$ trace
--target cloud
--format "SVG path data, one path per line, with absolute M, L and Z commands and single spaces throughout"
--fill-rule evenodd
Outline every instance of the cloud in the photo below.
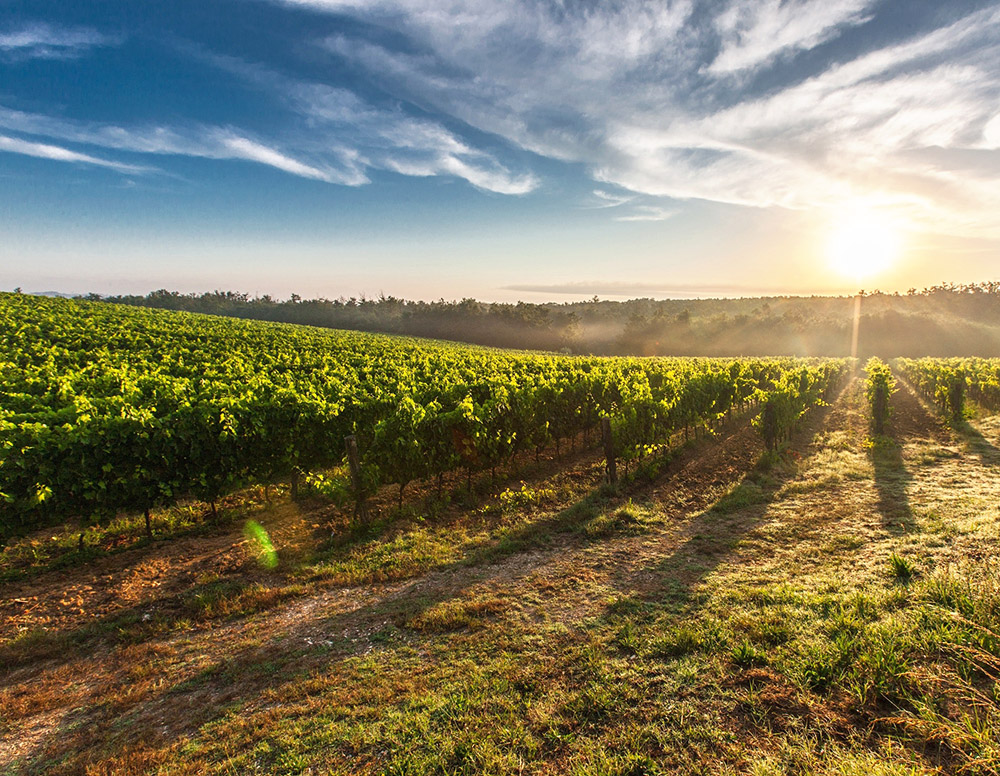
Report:
M 220 139 L 223 147 L 229 150 L 234 158 L 243 159 L 256 162 L 276 168 L 297 176 L 321 180 L 329 182 L 333 180 L 330 173 L 300 162 L 280 152 L 249 139 L 235 134 L 231 135 L 224 135 Z
M 448 176 L 463 179 L 477 188 L 500 194 L 519 195 L 531 192 L 538 186 L 538 178 L 530 173 L 514 173 L 490 154 L 474 148 L 439 122 L 410 115 L 397 105 L 389 108 L 376 106 L 347 89 L 322 83 L 291 78 L 258 64 L 190 49 L 190 53 L 255 85 L 283 104 L 304 123 L 298 134 L 309 137 L 308 144 L 321 153 L 324 146 L 350 148 L 359 168 L 375 168 L 417 177 Z
M 634 211 L 626 215 L 617 215 L 614 220 L 625 222 L 656 221 L 661 221 L 669 219 L 679 212 L 677 208 L 666 208 L 654 206 L 643 205 L 634 207 Z
M 41 23 L 34 23 L 4 32 L 0 32 L 0 51 L 9 59 L 72 59 L 83 55 L 93 48 L 118 45 L 119 39 L 99 32 L 91 28 L 77 27 L 59 27 Z
M 338 65 L 359 68 L 384 92 L 548 158 L 583 164 L 595 180 L 638 194 L 682 200 L 699 199 L 757 207 L 840 208 L 865 200 L 927 228 L 1000 237 L 1000 187 L 996 178 L 970 175 L 966 165 L 950 166 L 947 154 L 927 165 L 925 151 L 996 148 L 996 105 L 1000 103 L 1000 7 L 946 7 L 946 24 L 910 15 L 902 26 L 897 6 L 870 0 L 800 0 L 639 2 L 559 4 L 520 0 L 478 0 L 464 4 L 431 0 L 279 0 L 284 4 L 352 17 L 373 33 L 329 34 L 322 43 Z
M 667 220 L 681 211 L 677 206 L 665 207 L 660 204 L 648 204 L 649 197 L 640 197 L 634 194 L 623 194 L 611 192 L 601 189 L 595 189 L 591 192 L 594 199 L 591 204 L 584 206 L 593 209 L 615 209 L 614 220 L 624 222 L 655 221 Z M 648 200 L 644 205 L 640 200 Z M 631 208 L 625 207 L 632 204 Z
M 0 135 L 0 152 L 13 153 L 57 161 L 78 163 L 108 168 L 127 173 L 149 172 L 151 168 L 127 164 L 104 159 L 77 152 L 58 146 L 47 144 L 32 142 L 10 136 Z
M 1000 149 L 1000 113 L 988 121 L 983 128 L 982 135 L 984 144 L 986 148 L 996 149 Z
M 478 188 L 499 194 L 518 195 L 529 193 L 538 186 L 538 178 L 529 172 L 514 173 L 490 154 L 473 147 L 438 122 L 409 115 L 400 107 L 375 107 L 348 89 L 287 77 L 265 67 L 235 58 L 209 54 L 192 46 L 180 44 L 181 52 L 231 73 L 262 90 L 284 107 L 285 125 L 277 130 L 283 141 L 269 141 L 237 127 L 196 124 L 127 126 L 74 120 L 0 107 L 0 127 L 62 143 L 75 143 L 128 153 L 246 161 L 265 165 L 299 177 L 350 186 L 369 184 L 368 169 L 379 169 L 412 176 L 444 176 L 462 179 Z M 66 151 L 67 155 L 50 154 L 48 158 L 79 161 L 97 160 L 88 154 Z M 89 161 L 125 171 L 146 169 L 122 162 Z M 35 143 L 36 149 L 57 147 L 46 143 Z M 81 34 L 73 40 L 98 40 Z M 17 39 L 18 44 L 28 45 L 28 37 Z
M 377 171 L 458 179 L 485 191 L 515 196 L 536 190 L 542 182 L 520 150 L 581 166 L 599 187 L 583 206 L 607 208 L 608 218 L 635 221 L 668 218 L 684 200 L 706 200 L 753 207 L 838 208 L 864 201 L 931 228 L 1000 237 L 1000 192 L 994 154 L 1000 149 L 1000 4 L 944 4 L 933 14 L 876 0 L 620 0 L 610 4 L 526 0 L 270 0 L 280 6 L 351 18 L 351 24 L 321 25 L 300 44 L 307 76 L 294 74 L 292 58 L 284 57 L 284 70 L 187 48 L 186 53 L 226 70 L 269 97 L 275 108 L 264 132 L 241 126 L 181 122 L 119 125 L 0 110 L 0 127 L 44 146 L 83 145 L 70 152 L 102 158 L 95 149 L 131 154 L 174 155 L 253 162 L 307 179 L 354 186 L 367 184 Z M 117 41 L 95 30 L 34 24 L 0 33 L 0 56 L 72 56 Z
M 597 199 L 597 203 L 590 206 L 596 208 L 614 208 L 631 202 L 635 199 L 635 195 L 626 195 L 618 194 L 599 189 L 595 189 L 592 193 Z
M 533 191 L 538 186 L 538 179 L 530 173 L 514 174 L 489 154 L 472 148 L 438 122 L 410 117 L 400 109 L 378 108 L 362 100 L 353 92 L 317 83 L 295 81 L 271 74 L 276 86 L 274 93 L 280 95 L 309 123 L 318 140 L 325 129 L 332 140 L 355 147 L 370 167 L 392 171 L 404 175 L 424 177 L 445 175 L 463 179 L 478 188 L 499 194 L 520 195 Z
M 331 153 L 324 163 L 310 164 L 293 157 L 283 150 L 252 138 L 233 128 L 197 125 L 180 128 L 157 126 L 141 126 L 131 127 L 76 121 L 10 109 L 0 106 L 0 127 L 22 133 L 57 139 L 61 141 L 138 154 L 183 156 L 212 159 L 247 161 L 264 165 L 305 178 L 346 185 L 360 185 L 368 181 L 349 152 Z M 103 166 L 130 172 L 150 169 L 118 162 L 105 162 Z M 67 152 L 81 158 L 72 159 L 53 155 L 46 157 L 68 161 L 83 161 L 95 158 L 81 153 Z M 37 148 L 56 148 L 45 144 L 26 143 Z
M 299 177 L 350 186 L 369 184 L 368 169 L 382 169 L 410 176 L 447 176 L 463 179 L 480 189 L 501 194 L 520 195 L 534 191 L 539 181 L 530 173 L 515 174 L 486 153 L 468 147 L 464 142 L 435 122 L 411 118 L 400 112 L 375 109 L 348 91 L 318 84 L 294 82 L 270 73 L 269 85 L 291 106 L 305 125 L 289 128 L 292 150 L 254 137 L 234 127 L 192 125 L 179 127 L 159 126 L 124 126 L 76 121 L 0 107 L 0 127 L 27 134 L 137 154 L 172 155 L 225 160 L 241 160 L 262 164 Z M 126 170 L 143 169 L 125 163 L 107 162 L 104 166 Z M 76 161 L 92 158 L 78 153 Z
M 727 9 L 717 16 L 714 25 L 721 42 L 720 51 L 708 68 L 709 72 L 720 74 L 734 73 L 760 67 L 783 55 L 813 48 L 840 33 L 845 26 L 855 26 L 871 19 L 869 8 L 874 5 L 873 0 L 807 0 L 796 2 L 785 0 L 734 0 Z

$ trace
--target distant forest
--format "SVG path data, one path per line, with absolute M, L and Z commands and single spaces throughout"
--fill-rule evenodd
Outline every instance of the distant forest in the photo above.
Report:
M 855 297 L 795 296 L 719 299 L 599 301 L 565 303 L 486 303 L 467 298 L 460 301 L 410 301 L 389 296 L 306 300 L 295 294 L 286 300 L 229 291 L 186 294 L 161 289 L 144 296 L 89 296 L 84 298 L 115 303 L 262 320 L 443 339 L 491 346 L 606 355 L 690 355 L 719 356 L 754 355 L 849 356 Z M 942 285 L 900 294 L 862 293 L 859 356 L 1000 356 L 1000 281 L 965 285 Z

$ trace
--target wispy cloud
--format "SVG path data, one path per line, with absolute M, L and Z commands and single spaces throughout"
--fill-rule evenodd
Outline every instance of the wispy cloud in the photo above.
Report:
M 189 53 L 215 66 L 230 72 L 259 87 L 290 110 L 304 123 L 299 132 L 311 146 L 321 149 L 324 145 L 350 148 L 359 167 L 380 169 L 417 177 L 446 176 L 460 178 L 481 189 L 500 194 L 517 195 L 529 193 L 538 186 L 538 178 L 529 172 L 514 173 L 489 153 L 476 149 L 438 122 L 409 115 L 399 105 L 389 108 L 374 105 L 347 89 L 313 81 L 292 78 L 261 65 L 188 48 Z
M 810 49 L 839 34 L 845 27 L 860 24 L 870 19 L 869 9 L 876 4 L 873 0 L 734 0 L 715 20 L 715 28 L 720 38 L 720 51 L 708 68 L 709 72 L 721 74 L 745 71 L 766 65 L 783 55 Z
M 993 150 L 1000 150 L 1000 112 L 984 125 L 982 133 L 984 147 Z
M 303 163 L 292 158 L 276 150 L 237 134 L 223 134 L 219 139 L 223 147 L 232 153 L 232 158 L 248 160 L 273 167 L 298 176 L 330 182 L 334 180 L 331 173 Z
M 0 54 L 9 59 L 72 59 L 81 56 L 94 48 L 120 44 L 120 39 L 87 27 L 62 27 L 41 23 L 34 23 L 0 32 Z
M 226 160 L 242 160 L 269 166 L 300 177 L 346 185 L 360 185 L 368 181 L 348 153 L 331 153 L 323 163 L 310 164 L 290 155 L 282 149 L 267 144 L 233 128 L 197 125 L 180 128 L 157 126 L 141 126 L 129 127 L 71 120 L 14 110 L 0 106 L 0 127 L 25 134 L 31 134 L 66 142 L 137 154 L 182 156 Z M 105 162 L 103 166 L 130 172 L 147 168 L 117 161 Z M 55 155 L 45 157 L 66 161 L 84 161 L 95 158 L 81 152 L 68 152 L 78 158 Z M 56 148 L 42 143 L 25 143 L 21 147 Z M 23 153 L 27 151 L 0 146 L 0 151 L 7 150 Z
M 628 0 L 612 4 L 558 4 L 519 0 L 442 3 L 431 0 L 278 0 L 284 3 L 353 17 L 408 43 L 389 46 L 386 36 L 331 35 L 323 43 L 336 60 L 361 68 L 382 89 L 541 155 L 584 164 L 596 180 L 639 194 L 676 199 L 700 199 L 758 207 L 837 208 L 864 198 L 930 228 L 1000 236 L 1000 185 L 996 177 L 975 176 L 939 154 L 932 166 L 922 157 L 932 150 L 997 149 L 996 107 L 1000 100 L 1000 7 L 947 7 L 953 22 L 901 27 L 898 6 L 867 0 L 762 0 L 758 2 L 644 2 Z M 880 35 L 867 35 L 868 24 L 881 21 Z M 824 55 L 803 56 L 827 45 Z
M 128 166 L 140 155 L 173 155 L 252 162 L 307 179 L 358 187 L 380 172 L 461 180 L 485 191 L 517 196 L 536 190 L 542 183 L 530 153 L 580 165 L 599 186 L 582 206 L 606 209 L 609 220 L 642 221 L 668 219 L 684 200 L 706 200 L 754 207 L 837 208 L 863 199 L 928 227 L 1000 237 L 1000 114 L 1000 4 L 945 4 L 910 27 L 901 25 L 899 5 L 876 0 L 622 0 L 614 3 L 555 3 L 544 0 L 270 0 L 273 4 L 354 19 L 352 24 L 317 24 L 315 37 L 301 41 L 303 57 L 284 56 L 280 68 L 188 48 L 180 52 L 227 71 L 268 98 L 276 110 L 257 125 L 245 113 L 226 123 L 173 120 L 147 124 L 82 121 L 0 108 L 0 128 L 35 144 Z M 68 57 L 120 41 L 95 29 L 32 24 L 0 32 L 0 56 Z M 327 57 L 327 79 L 316 60 Z
M 410 176 L 447 176 L 463 179 L 482 190 L 509 195 L 525 194 L 537 188 L 538 179 L 530 173 L 515 174 L 486 153 L 473 149 L 440 125 L 430 121 L 414 119 L 398 112 L 375 109 L 344 89 L 282 79 L 272 73 L 276 96 L 292 105 L 303 125 L 289 127 L 286 147 L 233 127 L 193 125 L 175 127 L 154 125 L 124 126 L 70 120 L 0 107 L 0 128 L 50 139 L 136 154 L 189 156 L 199 158 L 248 161 L 272 167 L 295 176 L 348 186 L 369 184 L 368 169 L 382 169 Z M 66 152 L 76 157 L 51 155 L 46 158 L 76 161 L 94 159 L 85 153 Z M 140 168 L 123 162 L 106 162 L 103 166 L 129 171 Z M 41 148 L 56 148 L 46 144 L 33 144 Z M 17 149 L 0 147 L 0 151 Z
M 600 189 L 595 189 L 592 193 L 597 202 L 589 206 L 596 208 L 616 208 L 635 200 L 635 195 L 627 195 L 619 194 Z
M 31 142 L 19 138 L 0 135 L 0 152 L 6 152 L 29 156 L 56 161 L 77 163 L 103 167 L 126 173 L 140 173 L 152 171 L 149 167 L 126 164 L 81 153 L 63 147 L 42 143 Z
M 655 206 L 643 205 L 635 207 L 631 213 L 616 216 L 615 220 L 624 222 L 661 221 L 666 220 L 674 216 L 679 212 L 677 208 L 667 208 Z
M 56 143 L 69 143 L 134 154 L 183 156 L 213 159 L 241 160 L 268 166 L 299 177 L 355 187 L 370 183 L 368 170 L 379 169 L 417 177 L 443 176 L 461 179 L 482 190 L 509 195 L 525 194 L 538 187 L 538 178 L 529 172 L 513 172 L 490 154 L 475 148 L 436 121 L 407 114 L 398 103 L 392 107 L 376 107 L 348 89 L 286 76 L 269 68 L 233 57 L 215 55 L 188 44 L 175 44 L 181 54 L 226 71 L 261 89 L 276 103 L 276 115 L 285 118 L 269 139 L 235 126 L 206 125 L 199 123 L 122 125 L 70 119 L 0 107 L 0 128 L 37 137 L 43 142 L 20 141 L 0 150 L 43 155 L 41 149 L 57 149 Z M 0 52 L 11 49 L 36 57 L 62 50 L 67 53 L 113 42 L 111 38 L 89 29 L 59 29 L 41 24 L 0 36 Z M 130 163 L 99 159 L 83 151 L 65 149 L 65 153 L 48 152 L 46 158 L 91 163 L 125 171 L 144 169 Z

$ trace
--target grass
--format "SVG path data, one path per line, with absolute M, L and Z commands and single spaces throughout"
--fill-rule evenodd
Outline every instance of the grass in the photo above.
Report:
M 911 560 L 893 553 L 889 556 L 889 561 L 892 575 L 896 581 L 906 584 L 910 582 L 914 576 L 918 573 L 915 563 Z
M 15 773 L 297 774 L 301 773 L 474 774 L 837 774 L 843 776 L 959 773 L 996 775 L 1000 756 L 1000 578 L 992 558 L 1000 521 L 996 478 L 988 458 L 927 452 L 959 449 L 952 432 L 920 427 L 913 407 L 898 406 L 893 422 L 909 420 L 916 429 L 885 444 L 886 459 L 873 457 L 861 395 L 849 391 L 827 412 L 808 420 L 785 454 L 761 461 L 751 434 L 690 447 L 650 482 L 636 481 L 618 491 L 600 488 L 600 461 L 584 456 L 573 466 L 498 486 L 496 496 L 471 509 L 453 505 L 432 514 L 419 502 L 349 530 L 335 515 L 277 505 L 270 511 L 251 505 L 232 526 L 233 541 L 242 542 L 241 523 L 252 517 L 265 528 L 279 558 L 275 569 L 262 567 L 251 545 L 233 568 L 198 565 L 186 585 L 96 623 L 28 632 L 4 641 L 5 655 L 18 654 L 17 680 L 0 686 L 0 737 L 18 746 L 0 745 L 0 765 Z M 332 540 L 291 529 L 300 523 L 339 526 Z M 905 496 L 910 521 L 900 530 L 898 510 L 886 507 L 887 494 Z M 65 569 L 31 573 L 38 580 L 71 579 Z M 90 561 L 119 563 L 123 575 L 132 567 L 124 553 Z M 984 419 L 979 429 L 991 444 L 1000 434 Z M 137 545 L 136 565 L 160 544 Z
M 234 495 L 218 505 L 216 516 L 211 515 L 208 505 L 197 502 L 183 503 L 166 510 L 152 510 L 153 537 L 146 536 L 144 516 L 140 514 L 119 515 L 103 524 L 54 527 L 30 536 L 10 541 L 0 548 L 0 584 L 27 580 L 52 571 L 67 569 L 130 550 L 147 548 L 160 540 L 205 535 L 228 529 L 233 524 L 240 521 L 246 513 L 259 507 L 264 499 L 258 488 L 254 488 Z M 83 537 L 83 547 L 79 546 L 81 533 Z

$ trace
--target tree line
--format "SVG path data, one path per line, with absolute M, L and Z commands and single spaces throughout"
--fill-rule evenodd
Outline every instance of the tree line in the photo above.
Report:
M 849 356 L 855 297 L 780 296 L 731 299 L 603 300 L 563 303 L 490 303 L 468 298 L 459 300 L 415 301 L 386 295 L 306 299 L 296 293 L 285 299 L 221 290 L 189 295 L 163 289 L 145 295 L 91 296 L 86 298 L 130 305 L 353 330 L 407 335 L 501 347 L 513 347 L 598 355 L 724 356 Z M 862 291 L 859 357 L 1000 356 L 1000 282 L 944 284 L 900 294 Z

